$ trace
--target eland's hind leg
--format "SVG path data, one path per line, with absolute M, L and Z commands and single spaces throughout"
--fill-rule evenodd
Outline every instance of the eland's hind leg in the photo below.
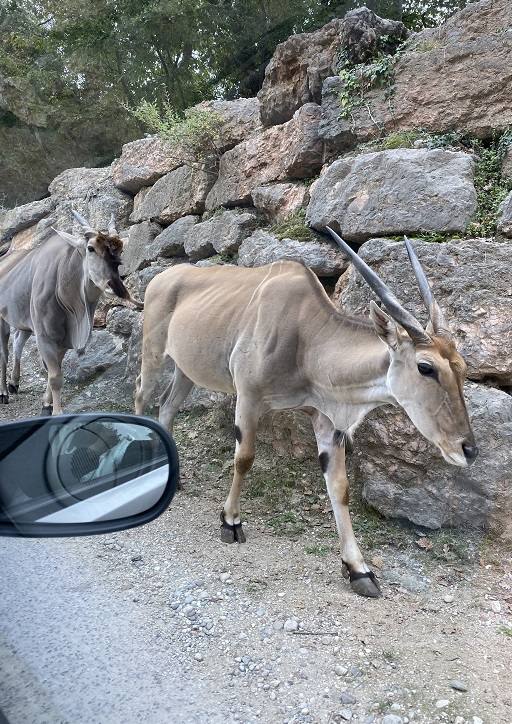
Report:
M 194 384 L 175 364 L 174 376 L 165 389 L 160 398 L 159 422 L 172 433 L 172 430 L 175 417 L 181 405 L 184 401 L 191 390 Z
M 32 333 L 24 330 L 16 330 L 14 335 L 13 350 L 13 368 L 10 380 L 8 386 L 9 393 L 18 393 L 19 390 L 20 374 L 21 356 L 26 343 L 30 337 Z
M 0 404 L 8 404 L 9 398 L 7 384 L 8 347 L 10 332 L 10 327 L 4 319 L 0 318 Z
M 232 485 L 221 514 L 221 540 L 226 543 L 245 542 L 245 535 L 242 528 L 240 513 L 240 494 L 245 476 L 252 467 L 255 456 L 255 446 L 257 427 L 261 412 L 256 400 L 237 397 L 235 417 L 235 436 L 236 442 L 234 460 L 234 471 Z

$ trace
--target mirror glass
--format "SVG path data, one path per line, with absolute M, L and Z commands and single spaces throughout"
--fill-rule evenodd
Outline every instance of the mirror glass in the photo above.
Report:
M 131 417 L 85 415 L 31 420 L 3 426 L 0 432 L 0 509 L 3 514 L 3 521 L 18 524 L 70 524 L 117 520 L 140 514 L 153 508 L 166 492 L 169 479 L 169 446 L 164 431 L 157 424 Z

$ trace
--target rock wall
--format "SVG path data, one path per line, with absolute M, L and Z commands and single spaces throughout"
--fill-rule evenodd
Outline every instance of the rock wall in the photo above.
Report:
M 400 23 L 384 21 L 363 7 L 311 34 L 293 36 L 277 48 L 258 98 L 203 103 L 223 117 L 219 168 L 183 164 L 179 148 L 154 136 L 128 143 L 110 167 L 67 169 L 49 184 L 47 199 L 13 208 L 0 216 L 0 249 L 29 248 L 45 242 L 50 226 L 80 234 L 69 209 L 73 206 L 99 228 L 105 228 L 112 212 L 125 240 L 122 272 L 132 293 L 142 299 L 150 279 L 171 265 L 187 262 L 205 266 L 225 263 L 256 266 L 283 258 L 295 258 L 312 268 L 345 311 L 367 315 L 371 293 L 324 231 L 328 223 L 343 234 L 421 320 L 424 314 L 403 245 L 391 237 L 410 234 L 469 367 L 468 402 L 482 452 L 478 462 L 466 472 L 449 467 L 397 409 L 373 412 L 357 432 L 351 465 L 369 503 L 385 515 L 403 517 L 424 526 L 471 525 L 511 537 L 512 441 L 512 284 L 508 238 L 512 237 L 512 193 L 501 204 L 497 239 L 472 238 L 469 229 L 481 200 L 475 186 L 475 159 L 467 149 L 419 147 L 376 150 L 359 145 L 378 134 L 421 128 L 436 132 L 460 130 L 489 138 L 512 122 L 510 46 L 511 9 L 506 0 L 480 0 L 451 18 L 444 26 L 411 36 L 400 49 L 393 64 L 393 95 L 384 87 L 370 88 L 364 104 L 354 106 L 348 118 L 339 103 L 345 77 L 335 74 L 341 59 L 370 64 L 376 53 L 393 53 L 408 34 Z M 131 409 L 142 336 L 142 314 L 109 298 L 99 307 L 91 340 L 83 356 L 70 352 L 64 365 L 72 409 Z M 311 436 L 293 414 L 271 418 L 265 433 L 274 432 L 277 455 L 311 455 Z M 25 384 L 43 385 L 34 343 L 27 349 Z M 188 404 L 213 404 L 220 396 L 197 390 Z M 503 162 L 503 179 L 511 177 L 510 149 Z

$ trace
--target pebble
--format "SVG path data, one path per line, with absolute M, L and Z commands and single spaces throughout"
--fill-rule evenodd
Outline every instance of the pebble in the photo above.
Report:
M 436 702 L 435 706 L 439 709 L 447 707 L 450 703 L 450 701 L 446 699 L 441 699 L 437 701 Z
M 483 724 L 483 720 L 479 717 L 477 716 L 473 716 L 473 724 Z
M 338 665 L 335 666 L 334 670 L 336 675 L 339 676 L 344 676 L 348 673 L 348 669 L 338 664 Z
M 348 705 L 355 704 L 357 700 L 355 696 L 348 691 L 347 691 L 340 693 L 340 698 L 341 704 L 346 705 Z
M 296 619 L 290 618 L 284 622 L 284 626 L 283 627 L 285 631 L 290 633 L 298 630 L 299 626 L 298 622 Z
M 450 683 L 450 687 L 455 690 L 458 691 L 463 692 L 467 692 L 467 687 L 464 683 L 459 680 L 452 680 Z
M 446 603 L 452 603 L 455 599 L 454 595 L 448 594 L 443 597 L 443 601 Z
M 230 582 L 230 573 L 226 572 L 224 572 L 220 574 L 219 578 L 222 583 L 226 583 Z
M 201 662 L 205 659 L 204 658 L 201 653 L 196 653 L 194 657 L 196 661 Z
M 351 720 L 353 715 L 351 710 L 349 709 L 343 709 L 339 711 L 339 715 L 342 719 L 346 721 L 350 721 Z
M 382 718 L 382 724 L 403 724 L 403 720 L 402 717 L 392 714 L 388 714 Z
M 496 600 L 494 600 L 490 602 L 490 606 L 491 610 L 495 613 L 501 613 L 502 608 L 500 602 Z

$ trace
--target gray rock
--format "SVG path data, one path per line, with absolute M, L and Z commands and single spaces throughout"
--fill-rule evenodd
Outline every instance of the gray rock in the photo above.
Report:
M 449 326 L 468 365 L 468 373 L 471 379 L 491 379 L 504 386 L 512 386 L 512 277 L 510 271 L 508 244 L 491 242 L 480 239 L 471 239 L 437 244 L 414 240 L 415 249 L 430 281 L 437 300 L 442 308 Z M 426 314 L 403 242 L 373 239 L 360 247 L 359 254 L 396 292 L 398 297 L 422 323 L 426 323 Z M 368 314 L 371 292 L 366 284 L 351 266 L 348 273 L 339 281 L 337 294 L 342 307 L 356 314 Z
M 512 180 L 512 143 L 507 146 L 504 156 L 501 169 L 501 173 L 503 178 L 508 180 Z
M 212 111 L 222 117 L 223 121 L 220 131 L 220 138 L 218 144 L 219 149 L 223 152 L 233 147 L 260 130 L 261 126 L 260 117 L 260 104 L 257 97 L 251 98 L 240 98 L 232 100 L 213 100 L 200 102 L 195 108 L 201 110 Z
M 158 247 L 152 244 L 153 240 L 162 232 L 162 227 L 157 223 L 150 221 L 144 221 L 130 227 L 128 240 L 123 248 L 121 273 L 127 275 L 146 267 L 158 257 Z
M 512 26 L 512 7 L 509 0 L 493 0 L 493 2 L 469 2 L 466 8 L 454 14 L 440 27 L 426 29 L 414 35 L 393 65 L 392 96 L 387 83 L 378 83 L 364 94 L 364 103 L 353 103 L 350 109 L 350 124 L 358 141 L 364 141 L 390 133 L 420 129 L 440 133 L 458 130 L 482 138 L 490 138 L 494 131 L 504 130 L 512 124 L 512 69 L 509 59 L 512 52 L 512 34 L 502 30 Z M 333 104 L 331 118 L 334 125 L 339 118 L 340 111 Z M 346 128 L 346 119 L 341 119 L 341 126 Z M 484 70 L 490 67 L 494 68 L 491 74 Z M 500 93 L 496 92 L 497 87 L 504 90 Z
M 345 721 L 349 721 L 351 720 L 353 715 L 351 710 L 349 709 L 344 708 L 339 711 L 339 715 L 341 719 Z
M 497 229 L 498 233 L 507 238 L 512 238 L 512 190 L 499 207 Z
M 279 222 L 284 220 L 307 205 L 309 198 L 309 189 L 304 183 L 292 183 L 287 183 L 270 184 L 253 189 L 251 196 L 254 206 L 265 215 L 267 219 L 273 222 Z
M 185 256 L 185 242 L 190 231 L 200 220 L 200 217 L 196 215 L 187 215 L 177 220 L 165 229 L 156 237 L 151 245 L 151 252 L 153 258 L 162 257 L 166 258 L 177 256 Z
M 298 622 L 297 620 L 293 618 L 288 618 L 284 623 L 283 627 L 284 631 L 288 633 L 292 633 L 298 630 L 299 626 Z
M 381 723 L 382 724 L 403 724 L 403 718 L 399 716 L 392 714 L 387 714 L 382 718 Z
M 341 704 L 346 705 L 350 705 L 355 704 L 357 700 L 355 696 L 350 692 L 349 691 L 345 691 L 340 694 L 340 700 Z
M 146 220 L 153 220 L 166 225 L 172 223 L 182 216 L 200 214 L 204 211 L 206 198 L 215 180 L 215 175 L 198 167 L 181 166 L 158 180 L 148 191 L 144 189 L 140 192 L 143 196 L 141 202 L 137 201 L 130 219 L 134 222 Z
M 393 149 L 334 161 L 311 187 L 311 199 L 307 211 L 307 219 L 313 227 L 322 231 L 326 225 L 332 227 L 348 240 L 360 242 L 378 234 L 389 235 L 421 231 L 464 232 L 476 209 L 476 194 L 473 184 L 473 161 L 468 154 L 443 150 L 409 149 Z
M 112 165 L 112 174 L 114 185 L 123 190 L 135 194 L 143 187 L 153 185 L 159 178 L 182 165 L 182 154 L 179 149 L 169 142 L 164 140 L 157 136 L 152 136 L 124 144 L 120 158 L 115 160 Z
M 239 266 L 252 267 L 261 266 L 273 262 L 286 259 L 296 261 L 304 264 L 310 268 L 319 276 L 336 276 L 346 269 L 347 261 L 341 252 L 330 241 L 298 241 L 290 239 L 279 240 L 268 231 L 258 230 L 242 243 L 239 249 L 238 262 Z
M 265 78 L 261 89 L 258 94 L 260 102 L 260 113 L 263 124 L 269 126 L 284 123 L 292 117 L 296 110 L 306 103 L 320 101 L 322 80 L 333 73 L 336 52 L 339 46 L 341 20 L 336 19 L 315 32 L 293 35 L 278 45 L 274 54 L 265 71 Z
M 458 691 L 463 692 L 467 692 L 468 688 L 466 684 L 465 684 L 459 680 L 452 680 L 450 683 L 450 687 L 455 690 Z
M 211 210 L 221 206 L 248 205 L 251 201 L 251 193 L 256 187 L 275 181 L 312 177 L 320 170 L 323 162 L 323 145 L 318 135 L 318 126 L 322 112 L 318 105 L 308 103 L 300 108 L 287 123 L 269 128 L 249 138 L 224 154 L 220 159 L 218 179 L 209 194 L 206 203 L 206 209 Z
M 357 145 L 357 137 L 350 119 L 343 118 L 340 114 L 340 94 L 344 87 L 344 80 L 338 75 L 325 79 L 322 88 L 322 100 L 321 104 L 322 114 L 318 132 L 325 144 L 327 158 L 352 150 Z
M 114 306 L 107 311 L 106 322 L 107 330 L 115 334 L 129 337 L 131 334 L 140 316 L 140 312 L 128 308 L 123 306 Z
M 56 208 L 49 218 L 52 226 L 68 232 L 80 234 L 82 230 L 80 225 L 71 214 L 71 207 L 82 214 L 95 229 L 106 230 L 110 221 L 111 215 L 114 214 L 117 230 L 120 232 L 128 226 L 128 220 L 132 207 L 132 197 L 116 188 L 113 182 L 110 167 L 103 168 L 80 168 L 68 169 L 55 178 L 51 183 L 49 187 Z
M 278 45 L 271 60 L 265 70 L 265 78 L 258 96 L 261 106 L 261 119 L 265 126 L 281 124 L 289 120 L 297 109 L 309 102 L 319 103 L 323 79 L 336 73 L 337 55 L 343 50 L 353 63 L 367 62 L 382 51 L 391 52 L 407 37 L 408 31 L 402 23 L 380 18 L 364 7 L 347 13 L 343 19 L 335 19 L 314 32 L 293 35 Z
M 82 355 L 73 349 L 66 355 L 63 365 L 63 372 L 66 379 L 75 383 L 89 383 L 99 374 L 116 364 L 125 364 L 125 354 L 122 348 L 122 343 L 107 330 L 93 330 L 91 337 Z
M 442 526 L 469 527 L 489 530 L 495 535 L 508 540 L 512 535 L 512 492 L 510 484 L 510 472 L 512 468 L 512 396 L 500 390 L 469 383 L 466 389 L 468 407 L 480 453 L 478 459 L 471 467 L 456 469 L 446 464 L 433 445 L 425 440 L 400 409 L 387 407 L 374 411 L 357 431 L 355 437 L 354 473 L 357 480 L 363 483 L 363 495 L 369 503 L 387 517 L 407 519 L 415 524 L 435 529 Z
M 257 216 L 249 211 L 229 210 L 220 213 L 190 229 L 186 237 L 184 246 L 185 252 L 192 261 L 197 261 L 217 253 L 233 254 L 237 251 L 242 241 L 250 235 L 257 225 Z
M 9 240 L 17 233 L 34 225 L 44 217 L 50 214 L 56 201 L 49 197 L 7 210 L 2 216 L 0 223 L 0 241 Z

